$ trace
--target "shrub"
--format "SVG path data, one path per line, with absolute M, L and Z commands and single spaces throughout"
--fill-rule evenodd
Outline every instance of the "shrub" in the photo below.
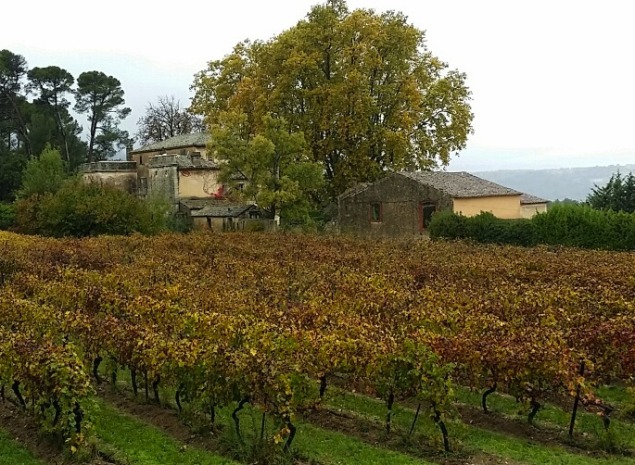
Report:
M 447 211 L 442 211 L 433 213 L 432 220 L 427 228 L 432 239 L 444 238 L 451 239 L 461 239 L 468 238 L 467 217 Z
M 22 176 L 22 185 L 18 193 L 18 198 L 27 198 L 36 195 L 43 195 L 56 192 L 62 185 L 67 176 L 63 161 L 59 151 L 54 149 L 47 145 L 37 159 L 30 160 L 27 164 Z
M 116 235 L 126 235 L 136 232 L 151 234 L 161 231 L 165 226 L 165 215 L 162 211 L 127 193 L 111 187 L 84 183 L 77 179 L 72 179 L 65 182 L 56 193 L 43 196 L 36 195 L 17 202 L 17 221 L 19 229 L 23 232 L 59 237 L 66 236 L 84 237 L 103 234 Z
M 471 239 L 475 241 L 484 243 L 507 244 L 530 246 L 537 244 L 538 240 L 536 229 L 530 220 L 523 219 L 511 220 L 505 220 L 497 218 L 489 212 L 485 212 L 473 217 L 467 217 L 449 212 L 441 212 L 435 214 L 429 227 L 430 235 L 433 239 L 441 238 L 456 239 Z
M 15 206 L 12 204 L 0 203 L 0 230 L 7 230 L 15 224 L 16 217 L 16 213 Z
M 560 245 L 584 248 L 616 250 L 635 250 L 635 214 L 620 212 L 597 210 L 585 205 L 570 205 L 562 204 L 550 208 L 548 212 L 539 214 L 530 220 L 524 219 L 505 220 L 494 217 L 491 213 L 482 213 L 474 217 L 467 217 L 447 212 L 435 214 L 430 225 L 430 234 L 433 239 L 439 238 L 458 239 L 467 238 L 478 242 L 530 246 L 539 244 Z

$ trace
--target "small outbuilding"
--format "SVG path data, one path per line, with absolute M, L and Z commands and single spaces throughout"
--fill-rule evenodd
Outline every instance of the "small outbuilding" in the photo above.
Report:
M 520 200 L 521 208 L 521 217 L 528 219 L 534 216 L 539 213 L 546 213 L 548 207 L 549 201 L 533 195 L 529 194 L 523 193 Z
M 403 172 L 393 173 L 374 183 L 357 186 L 343 193 L 339 198 L 339 225 L 342 232 L 379 236 L 396 236 L 426 234 L 428 226 L 434 212 L 444 210 L 471 216 L 484 212 L 489 212 L 500 218 L 509 219 L 521 218 L 521 192 L 494 183 L 465 172 L 430 172 Z
M 185 217 L 190 219 L 190 225 L 196 229 L 210 229 L 216 231 L 238 231 L 262 229 L 269 229 L 270 225 L 268 220 L 261 219 L 261 211 L 254 203 L 236 203 L 224 200 L 217 200 L 206 198 L 190 198 L 188 199 L 182 199 L 179 203 L 179 213 Z

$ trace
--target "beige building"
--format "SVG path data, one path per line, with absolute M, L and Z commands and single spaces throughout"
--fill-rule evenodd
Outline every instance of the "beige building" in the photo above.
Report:
M 204 159 L 208 159 L 208 151 L 207 144 L 211 141 L 211 136 L 206 133 L 195 133 L 180 135 L 155 143 L 145 145 L 138 149 L 132 150 L 127 153 L 127 160 L 136 162 L 138 166 L 143 166 L 147 164 L 149 160 L 158 155 L 186 155 L 192 153 L 198 153 Z
M 529 194 L 521 194 L 520 205 L 521 217 L 524 218 L 529 219 L 539 213 L 546 213 L 547 211 L 549 201 Z
M 521 205 L 522 193 L 486 180 L 465 172 L 428 172 L 405 172 L 393 173 L 374 183 L 362 185 L 347 191 L 339 197 L 339 223 L 341 231 L 378 236 L 393 236 L 415 234 L 426 234 L 428 225 L 435 211 L 448 210 L 467 216 L 475 216 L 482 212 L 489 212 L 502 219 L 515 219 L 528 217 L 546 206 L 546 201 L 533 197 L 534 201 L 541 200 L 543 204 L 538 203 Z M 527 201 L 531 201 L 528 195 Z
M 220 167 L 216 161 L 208 158 L 207 145 L 209 134 L 190 134 L 176 137 L 129 152 L 127 161 L 103 161 L 80 165 L 79 173 L 86 182 L 95 182 L 101 185 L 110 185 L 145 198 L 157 197 L 165 199 L 170 203 L 175 214 L 187 217 L 191 225 L 218 230 L 241 230 L 247 227 L 254 228 L 261 211 L 252 203 L 236 203 L 227 199 L 228 189 L 219 181 Z M 242 173 L 237 173 L 233 178 L 237 189 L 242 189 L 247 180 Z
M 102 186 L 108 185 L 135 195 L 138 189 L 137 165 L 133 162 L 123 161 L 100 161 L 88 164 L 84 164 L 79 167 L 79 173 L 84 181 L 98 184 Z
M 139 195 L 151 197 L 159 196 L 168 199 L 177 207 L 180 200 L 185 198 L 220 199 L 224 198 L 224 186 L 218 180 L 220 168 L 216 162 L 202 158 L 199 153 L 183 155 L 171 155 L 167 154 L 155 156 L 149 160 L 143 170 L 140 170 L 140 185 L 142 189 Z

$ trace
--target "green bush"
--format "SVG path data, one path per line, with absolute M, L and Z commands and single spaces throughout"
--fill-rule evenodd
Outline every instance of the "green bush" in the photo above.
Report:
M 530 246 L 537 244 L 537 236 L 535 227 L 530 220 L 523 219 L 511 220 L 504 220 L 497 218 L 489 212 L 485 212 L 473 217 L 467 217 L 449 212 L 435 213 L 429 227 L 431 239 L 443 238 L 452 239 L 469 239 L 484 243 L 507 244 Z
M 67 177 L 63 161 L 59 151 L 47 145 L 43 152 L 35 159 L 28 161 L 25 169 L 22 175 L 22 185 L 18 192 L 18 198 L 27 198 L 36 195 L 42 195 L 55 193 L 62 185 Z
M 536 215 L 531 220 L 523 219 L 506 220 L 497 218 L 490 213 L 482 213 L 474 217 L 467 217 L 447 212 L 435 214 L 430 225 L 430 238 L 469 239 L 484 243 L 509 244 L 524 246 L 531 246 L 539 244 L 558 245 L 583 248 L 617 250 L 635 250 L 635 214 L 620 212 L 597 210 L 585 205 L 572 205 L 562 204 L 550 208 L 547 212 Z
M 467 223 L 468 218 L 464 216 L 455 214 L 449 211 L 442 211 L 433 213 L 432 220 L 427 228 L 432 239 L 444 238 L 449 239 L 464 239 L 469 237 Z
M 0 230 L 6 230 L 15 225 L 16 218 L 16 212 L 14 204 L 0 203 Z
M 77 179 L 72 179 L 65 182 L 56 193 L 42 196 L 36 195 L 17 202 L 17 218 L 18 228 L 24 233 L 35 233 L 55 237 L 70 236 L 83 237 L 103 234 L 116 235 L 126 235 L 136 232 L 147 234 L 157 233 L 165 228 L 166 214 L 162 209 L 115 188 L 83 183 Z

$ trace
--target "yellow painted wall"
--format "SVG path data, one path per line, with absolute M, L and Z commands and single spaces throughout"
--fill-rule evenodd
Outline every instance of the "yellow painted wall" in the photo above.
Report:
M 220 185 L 218 181 L 218 171 L 209 169 L 199 170 L 179 170 L 178 189 L 179 198 L 190 197 L 208 197 L 213 196 L 215 192 L 219 189 Z
M 521 217 L 523 218 L 530 219 L 538 213 L 545 213 L 547 210 L 547 206 L 546 202 L 541 204 L 521 205 Z
M 460 213 L 466 216 L 475 216 L 482 212 L 490 212 L 496 217 L 504 219 L 512 219 L 521 218 L 520 205 L 520 195 L 514 196 L 500 196 L 469 198 L 453 198 L 454 205 L 453 212 Z

